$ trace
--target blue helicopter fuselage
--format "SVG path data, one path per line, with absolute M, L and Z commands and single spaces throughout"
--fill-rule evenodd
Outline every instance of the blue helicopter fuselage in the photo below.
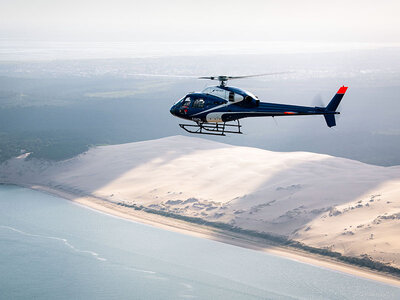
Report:
M 296 115 L 324 115 L 328 126 L 335 126 L 333 115 L 338 113 L 336 109 L 347 88 L 345 87 L 340 88 L 338 92 L 327 107 L 312 107 L 270 103 L 260 102 L 256 96 L 249 92 L 235 87 L 219 85 L 221 86 L 211 86 L 199 93 L 190 93 L 173 105 L 170 110 L 171 114 L 177 117 L 201 123 L 210 123 L 227 122 L 249 117 L 275 116 Z

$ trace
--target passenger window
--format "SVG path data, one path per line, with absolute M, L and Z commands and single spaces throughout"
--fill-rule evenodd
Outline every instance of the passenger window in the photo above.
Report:
M 230 102 L 234 102 L 234 93 L 233 92 L 229 92 L 229 100 Z
M 204 100 L 200 98 L 201 99 L 196 99 L 193 104 L 193 108 L 204 108 L 205 101 Z

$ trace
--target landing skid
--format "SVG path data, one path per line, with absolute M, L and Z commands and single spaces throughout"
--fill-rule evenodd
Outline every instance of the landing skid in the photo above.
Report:
M 227 135 L 224 133 L 242 134 L 241 129 L 242 126 L 240 125 L 239 120 L 236 120 L 236 124 L 227 124 L 226 122 L 222 123 L 209 123 L 203 122 L 205 123 L 190 124 L 179 124 L 180 127 L 186 131 L 190 133 L 198 134 L 213 135 L 223 136 Z

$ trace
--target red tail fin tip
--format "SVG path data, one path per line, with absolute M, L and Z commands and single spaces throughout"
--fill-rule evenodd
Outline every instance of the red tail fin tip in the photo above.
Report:
M 338 94 L 345 94 L 345 93 L 348 88 L 348 87 L 343 86 L 341 87 L 340 88 L 337 93 Z

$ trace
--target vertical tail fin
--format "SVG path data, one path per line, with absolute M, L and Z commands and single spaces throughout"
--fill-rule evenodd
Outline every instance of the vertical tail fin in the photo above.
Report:
M 337 108 L 339 105 L 342 99 L 348 88 L 349 87 L 342 86 L 335 95 L 326 107 L 326 111 L 334 112 Z
M 333 114 L 324 114 L 324 117 L 328 127 L 331 127 L 336 126 L 335 115 Z
M 336 111 L 342 99 L 348 88 L 349 87 L 341 86 L 338 91 L 329 103 L 325 108 L 326 114 L 324 114 L 325 119 L 328 126 L 328 127 L 332 127 L 336 125 L 335 116 L 335 114 L 339 114 Z

